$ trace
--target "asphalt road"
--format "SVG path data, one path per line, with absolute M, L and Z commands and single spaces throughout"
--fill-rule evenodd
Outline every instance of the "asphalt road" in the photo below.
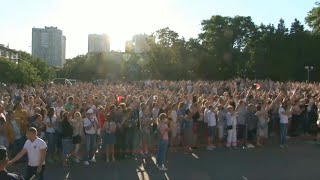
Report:
M 45 180 L 62 180 L 66 179 L 75 180 L 132 180 L 140 179 L 141 180 L 146 180 L 150 179 L 155 180 L 169 179 L 174 180 L 305 180 L 320 180 L 319 165 L 320 156 L 319 158 L 320 145 L 316 145 L 310 141 L 300 141 L 291 140 L 287 149 L 283 150 L 275 143 L 270 143 L 261 148 L 249 149 L 233 149 L 219 148 L 213 151 L 197 150 L 192 153 L 177 152 L 175 153 L 169 153 L 167 165 L 169 171 L 165 172 L 160 172 L 155 165 L 155 158 L 150 158 L 144 159 L 140 157 L 118 161 L 114 163 L 107 164 L 101 161 L 93 163 L 89 166 L 85 166 L 81 164 L 76 164 L 67 169 L 63 169 L 60 165 L 51 165 L 47 167 L 45 174 Z M 24 165 L 17 165 L 14 167 L 10 167 L 20 172 L 24 172 Z

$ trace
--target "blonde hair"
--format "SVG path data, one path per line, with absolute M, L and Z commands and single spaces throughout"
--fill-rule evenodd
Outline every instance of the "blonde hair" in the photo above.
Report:
M 75 112 L 74 114 L 74 118 L 78 118 L 81 117 L 81 113 L 79 112 Z

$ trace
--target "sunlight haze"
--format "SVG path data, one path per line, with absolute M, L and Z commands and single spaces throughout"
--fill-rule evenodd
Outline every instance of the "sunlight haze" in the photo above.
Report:
M 313 7 L 315 1 L 311 0 L 298 1 L 280 0 L 261 1 L 253 0 L 226 0 L 222 1 L 218 0 L 147 0 L 78 0 L 33 0 L 23 1 L 15 0 L 5 1 L 1 0 L 1 7 L 5 7 L 2 11 L 0 18 L 1 22 L 0 35 L 0 44 L 8 45 L 12 48 L 29 52 L 31 51 L 31 33 L 32 27 L 42 28 L 45 26 L 55 26 L 62 30 L 66 38 L 66 57 L 70 58 L 78 55 L 87 53 L 88 47 L 87 43 L 88 34 L 94 34 L 107 33 L 111 38 L 111 50 L 124 50 L 124 44 L 126 40 L 130 40 L 133 35 L 143 33 L 149 34 L 161 28 L 168 27 L 186 38 L 195 37 L 201 32 L 201 21 L 209 18 L 213 15 L 233 16 L 237 15 L 252 16 L 252 18 L 258 25 L 262 22 L 266 24 L 273 23 L 276 25 L 281 17 L 286 21 L 288 27 L 294 19 L 297 18 L 304 23 L 304 18 L 309 10 Z

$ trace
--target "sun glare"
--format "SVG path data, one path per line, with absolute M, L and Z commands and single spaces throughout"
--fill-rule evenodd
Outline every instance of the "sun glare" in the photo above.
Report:
M 62 10 L 62 14 L 60 20 L 62 19 L 69 27 L 64 31 L 72 31 L 79 36 L 82 34 L 105 33 L 109 35 L 111 40 L 111 49 L 116 50 L 124 50 L 125 41 L 131 39 L 133 35 L 141 33 L 150 33 L 155 31 L 159 28 L 168 26 L 168 22 L 165 21 L 170 15 L 167 4 L 168 0 L 137 0 L 133 1 L 129 0 L 97 0 L 83 1 L 70 0 L 61 2 Z M 73 41 L 72 37 L 68 36 L 70 41 Z

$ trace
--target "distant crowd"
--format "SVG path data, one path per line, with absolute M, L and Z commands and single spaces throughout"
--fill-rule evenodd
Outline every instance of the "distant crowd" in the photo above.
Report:
M 257 82 L 243 79 L 236 79 L 231 81 L 210 82 L 206 81 L 149 81 L 131 82 L 80 83 L 68 85 L 49 84 L 45 86 L 27 86 L 20 88 L 14 85 L 5 87 L 0 90 L 0 144 L 8 149 L 10 159 L 14 158 L 21 159 L 17 155 L 27 147 L 28 132 L 36 130 L 36 136 L 45 142 L 46 148 L 45 163 L 60 163 L 64 166 L 69 166 L 71 161 L 88 165 L 96 161 L 96 151 L 103 152 L 104 158 L 107 163 L 140 155 L 146 157 L 153 156 L 152 153 L 157 153 L 157 164 L 160 170 L 166 170 L 165 161 L 167 151 L 189 151 L 203 147 L 210 151 L 216 148 L 235 148 L 244 146 L 249 148 L 262 147 L 270 136 L 279 137 L 279 148 L 287 148 L 287 136 L 307 136 L 317 141 L 319 132 L 318 121 L 318 108 L 320 104 L 320 85 L 303 83 L 287 82 L 283 83 L 266 80 Z

